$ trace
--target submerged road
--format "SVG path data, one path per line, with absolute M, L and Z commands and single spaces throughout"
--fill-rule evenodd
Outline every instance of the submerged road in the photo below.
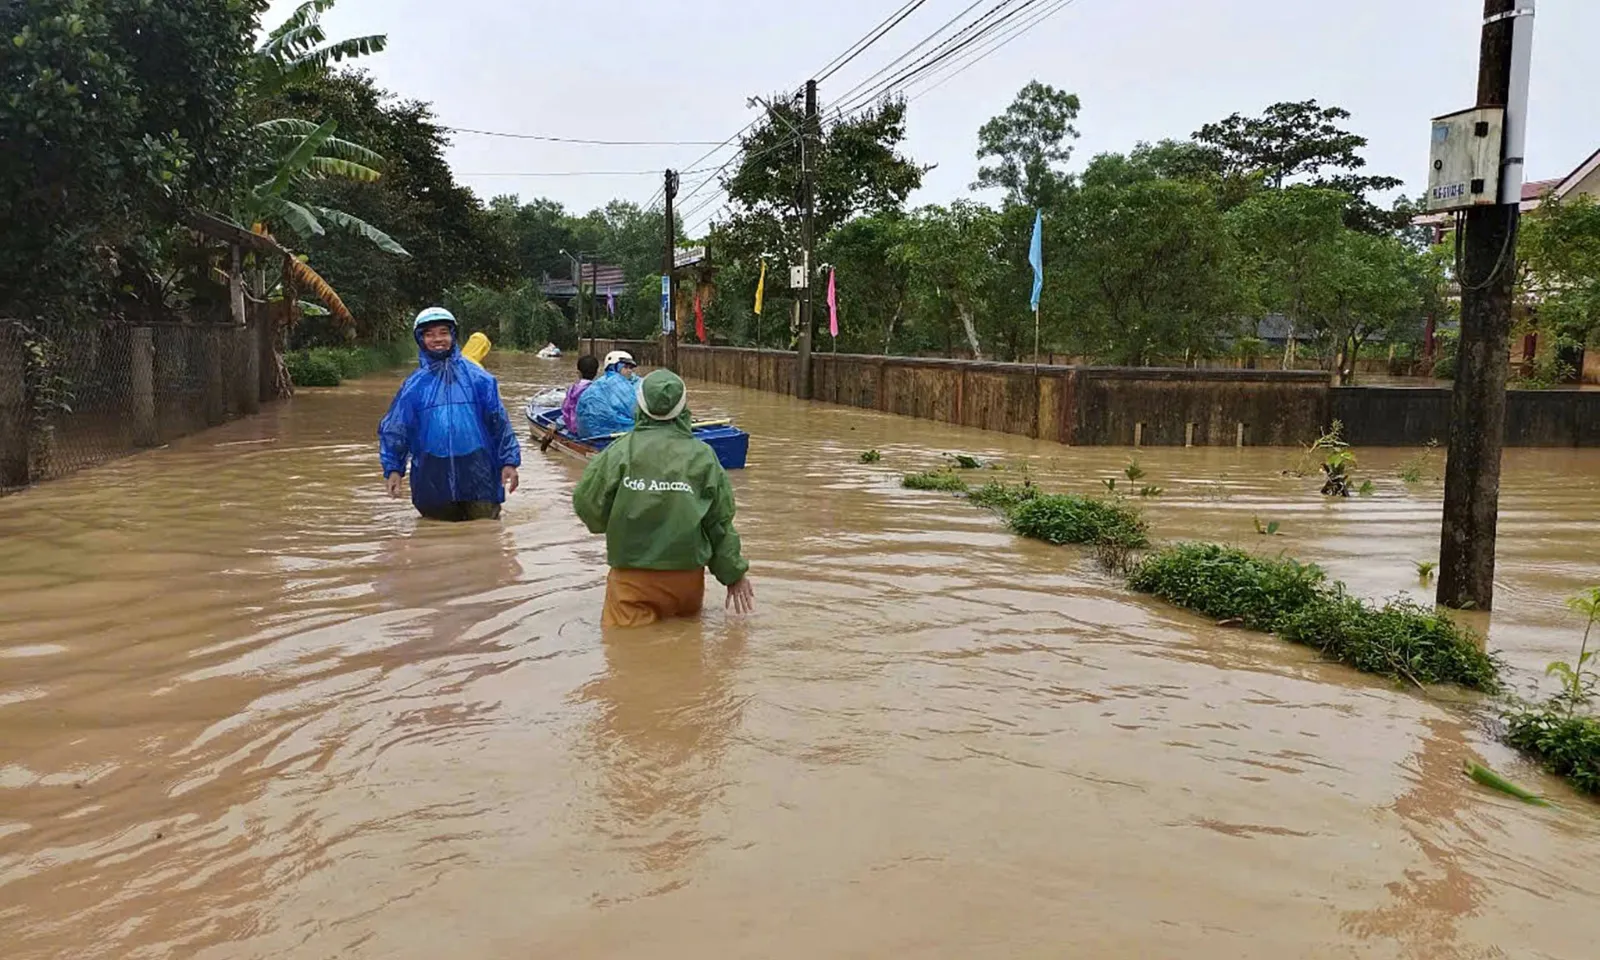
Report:
M 1600 811 L 1496 744 L 1461 698 L 1403 690 L 1262 635 L 1222 628 L 1124 589 L 1081 552 L 1015 539 L 990 514 L 944 495 L 900 490 L 897 476 L 957 450 L 1003 461 L 1048 488 L 1091 493 L 1126 464 L 1130 450 L 1078 449 L 691 383 L 692 409 L 733 414 L 753 435 L 750 468 L 734 478 L 760 611 L 742 624 L 722 616 L 601 637 L 604 550 L 569 510 L 578 464 L 524 444 L 523 482 L 500 523 L 429 525 L 383 494 L 373 431 L 397 381 L 383 377 L 299 396 L 263 415 L 0 500 L 0 950 L 8 960 L 195 957 L 210 960 L 679 957 L 1156 958 L 1594 958 L 1600 938 Z M 1335 504 L 1316 496 L 1317 479 L 1284 476 L 1292 450 L 1143 450 L 1156 536 L 1228 540 L 1321 562 L 1365 597 L 1422 596 L 1413 562 L 1436 557 L 1441 465 L 1413 487 L 1395 478 L 1406 451 L 1356 451 L 1378 494 Z M 1497 612 L 1474 618 L 1528 689 L 1549 660 L 1574 657 L 1581 627 L 1560 602 L 1600 577 L 1600 451 L 1511 451 L 1506 464 Z M 527 395 L 567 378 L 570 362 L 491 357 L 516 421 Z M 1478 756 L 1563 805 L 1536 810 L 1465 780 L 1462 759 Z M 1269 543 L 1255 533 L 1256 517 L 1283 527 Z

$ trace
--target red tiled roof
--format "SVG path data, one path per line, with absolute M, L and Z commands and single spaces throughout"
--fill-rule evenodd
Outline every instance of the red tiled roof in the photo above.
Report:
M 1562 184 L 1566 177 L 1527 182 L 1522 185 L 1521 200 L 1525 202 L 1539 200 L 1547 193 Z

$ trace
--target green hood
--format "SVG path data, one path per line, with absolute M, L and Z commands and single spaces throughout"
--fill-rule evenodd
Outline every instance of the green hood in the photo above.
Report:
M 686 433 L 691 433 L 692 417 L 686 402 L 686 386 L 680 377 L 668 370 L 657 370 L 640 380 L 636 388 L 635 428 L 663 427 L 668 428 L 679 428 Z

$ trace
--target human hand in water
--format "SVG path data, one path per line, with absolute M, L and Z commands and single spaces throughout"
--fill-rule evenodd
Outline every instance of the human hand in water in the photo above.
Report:
M 519 475 L 516 467 L 510 465 L 503 467 L 501 476 L 502 482 L 507 494 L 515 493 L 519 486 Z
M 392 498 L 399 499 L 402 495 L 402 475 L 397 472 L 392 472 L 387 475 L 386 480 L 386 484 L 388 495 Z
M 754 600 L 755 596 L 753 586 L 749 578 L 745 577 L 727 588 L 726 609 L 737 615 L 748 615 L 754 612 Z

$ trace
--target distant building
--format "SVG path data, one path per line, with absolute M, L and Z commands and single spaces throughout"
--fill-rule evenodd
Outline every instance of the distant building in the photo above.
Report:
M 613 265 L 585 263 L 582 267 L 583 288 L 586 294 L 591 293 L 598 299 L 603 300 L 609 295 L 622 296 L 627 292 L 626 278 L 622 267 Z M 569 301 L 576 298 L 578 290 L 577 277 L 570 275 L 564 278 L 553 278 L 546 273 L 541 281 L 541 289 L 547 299 Z

